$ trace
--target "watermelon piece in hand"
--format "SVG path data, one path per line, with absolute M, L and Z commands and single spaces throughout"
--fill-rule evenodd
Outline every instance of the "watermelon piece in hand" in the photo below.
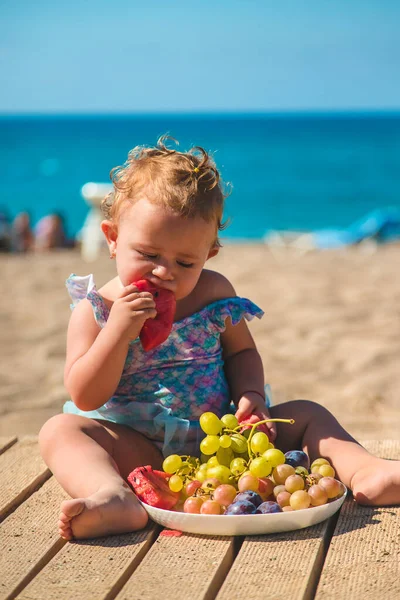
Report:
M 134 491 L 140 500 L 149 505 L 155 507 L 170 510 L 178 503 L 180 495 L 178 492 L 172 492 L 169 487 L 168 483 L 169 475 L 164 472 L 155 470 L 154 471 L 150 465 L 146 466 L 138 467 L 131 472 L 128 477 L 128 481 L 131 485 Z
M 150 292 L 153 296 L 155 301 L 157 314 L 154 319 L 147 319 L 144 324 L 139 335 L 143 348 L 146 352 L 156 347 L 164 342 L 168 337 L 171 331 L 176 309 L 176 300 L 172 291 L 158 287 L 146 280 L 141 280 L 134 283 L 140 291 Z

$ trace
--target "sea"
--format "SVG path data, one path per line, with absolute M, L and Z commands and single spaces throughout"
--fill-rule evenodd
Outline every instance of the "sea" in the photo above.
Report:
M 81 187 L 88 182 L 109 182 L 110 169 L 125 162 L 129 150 L 138 145 L 154 145 L 161 135 L 168 134 L 179 141 L 179 150 L 186 150 L 195 144 L 211 151 L 230 192 L 226 204 L 225 216 L 231 223 L 222 236 L 234 241 L 261 240 L 269 231 L 313 231 L 325 228 L 344 228 L 377 208 L 400 207 L 400 113 L 352 113 L 181 114 L 79 115 L 0 116 L 0 209 L 11 221 L 21 210 L 29 213 L 33 224 L 48 213 L 57 212 L 63 215 L 68 235 L 73 238 L 79 232 L 89 209 L 81 194 Z

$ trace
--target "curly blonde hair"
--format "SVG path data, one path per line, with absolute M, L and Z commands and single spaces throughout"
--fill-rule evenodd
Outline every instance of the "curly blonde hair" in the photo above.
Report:
M 110 175 L 114 189 L 102 202 L 101 207 L 106 219 L 117 222 L 123 208 L 128 203 L 133 203 L 143 192 L 150 201 L 169 209 L 183 217 L 189 218 L 200 216 L 207 222 L 216 221 L 216 246 L 221 245 L 218 239 L 218 231 L 224 230 L 228 223 L 222 223 L 224 202 L 227 195 L 224 191 L 220 175 L 211 156 L 201 147 L 197 146 L 186 152 L 180 152 L 166 146 L 166 141 L 171 140 L 177 144 L 175 139 L 165 135 L 159 139 L 155 147 L 137 146 L 131 150 L 125 163 L 112 169 Z

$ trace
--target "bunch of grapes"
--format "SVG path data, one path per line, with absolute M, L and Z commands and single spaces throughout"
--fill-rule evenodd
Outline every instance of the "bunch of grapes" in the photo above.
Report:
M 169 475 L 169 486 L 172 491 L 181 493 L 184 513 L 226 515 L 250 514 L 262 514 L 303 509 L 324 504 L 343 495 L 345 489 L 342 483 L 335 479 L 335 472 L 329 461 L 323 458 L 316 459 L 311 466 L 307 454 L 300 450 L 290 451 L 285 454 L 274 446 L 263 431 L 257 431 L 258 427 L 268 421 L 260 421 L 247 428 L 240 424 L 234 415 L 227 414 L 219 418 L 213 412 L 206 412 L 200 416 L 200 426 L 206 435 L 200 444 L 201 459 L 173 454 L 164 459 L 163 470 Z M 274 421 L 293 423 L 293 420 L 274 419 Z

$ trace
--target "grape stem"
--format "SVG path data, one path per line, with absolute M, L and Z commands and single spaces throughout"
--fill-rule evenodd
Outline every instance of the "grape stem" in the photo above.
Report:
M 259 425 L 269 422 L 277 422 L 282 423 L 293 424 L 295 423 L 294 419 L 286 419 L 274 418 L 276 419 L 269 418 L 271 419 L 266 419 L 253 424 L 248 438 L 247 443 L 249 458 L 252 458 L 256 455 L 252 452 L 251 447 L 251 440 L 256 429 Z

